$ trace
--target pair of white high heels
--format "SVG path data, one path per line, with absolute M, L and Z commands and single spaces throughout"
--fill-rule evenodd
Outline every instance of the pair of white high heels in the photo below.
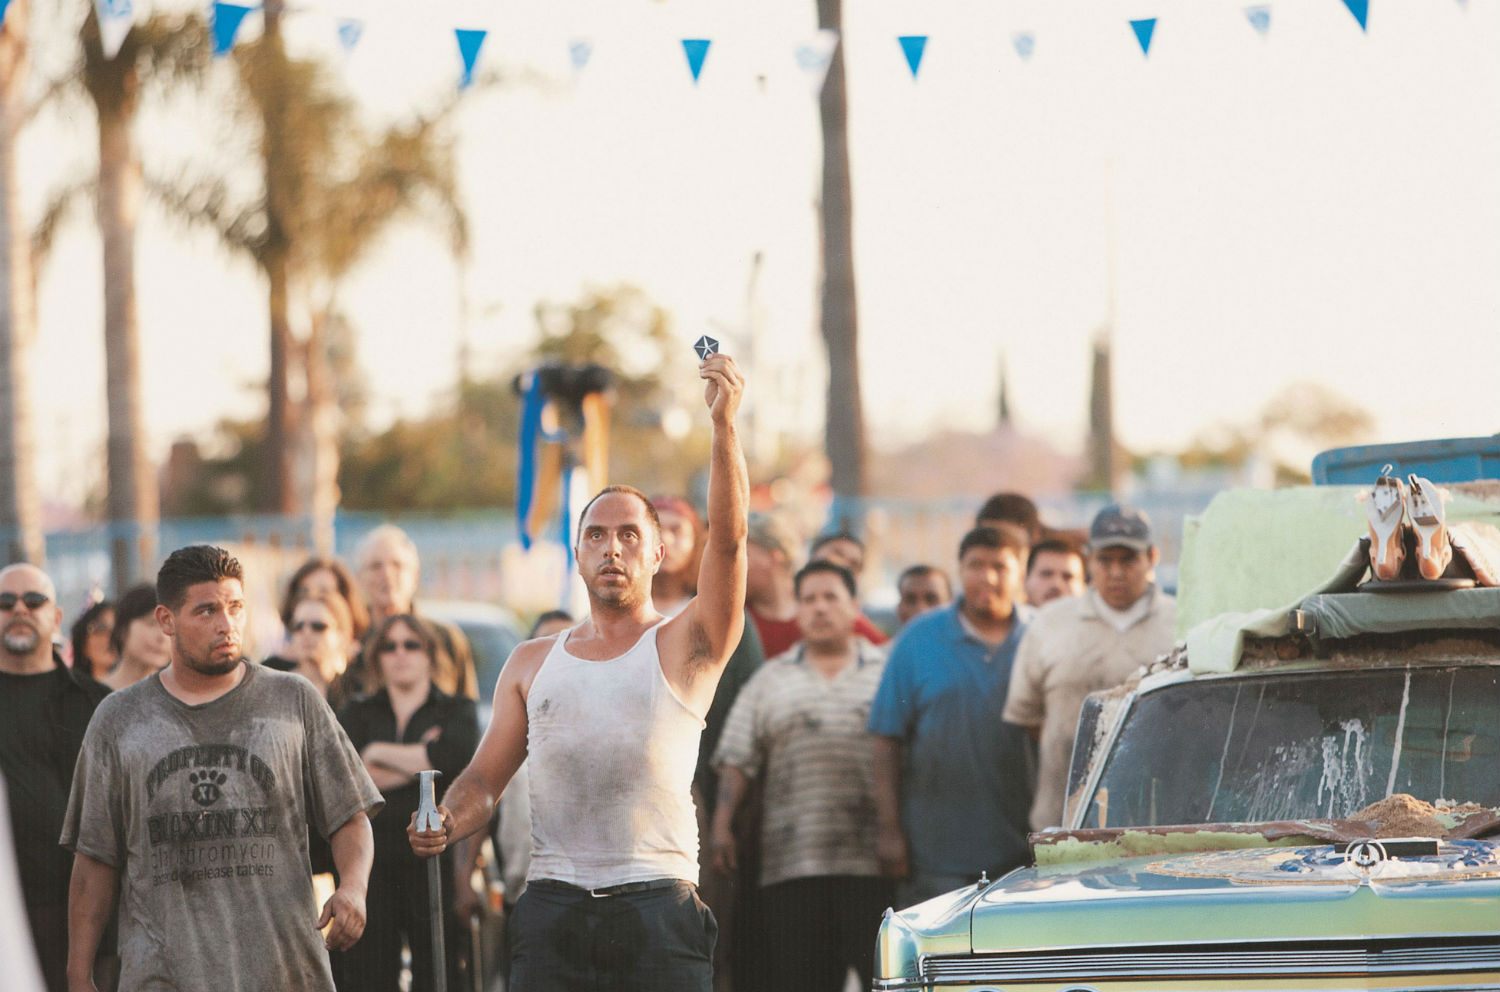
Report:
M 1437 579 L 1443 575 L 1452 559 L 1452 545 L 1445 523 L 1444 502 L 1445 494 L 1429 480 L 1413 474 L 1408 474 L 1406 486 L 1399 478 L 1391 476 L 1392 465 L 1387 464 L 1368 495 L 1366 506 L 1371 542 L 1369 554 L 1373 576 L 1379 580 L 1391 580 L 1399 577 L 1407 553 L 1405 533 L 1408 528 L 1415 536 L 1417 563 L 1423 579 Z

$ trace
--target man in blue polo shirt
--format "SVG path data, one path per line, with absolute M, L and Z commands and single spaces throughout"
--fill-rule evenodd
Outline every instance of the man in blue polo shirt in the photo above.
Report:
M 1027 861 L 1027 822 L 1031 799 L 1029 741 L 1020 729 L 1001 720 L 1014 656 L 1031 611 L 1018 603 L 1025 554 L 1020 535 L 981 526 L 964 536 L 959 548 L 960 600 L 912 620 L 894 645 L 872 707 L 868 727 L 874 738 L 878 829 L 877 854 L 885 873 L 902 880 L 898 892 L 901 905 L 911 905 L 976 881 L 984 871 L 993 879 Z

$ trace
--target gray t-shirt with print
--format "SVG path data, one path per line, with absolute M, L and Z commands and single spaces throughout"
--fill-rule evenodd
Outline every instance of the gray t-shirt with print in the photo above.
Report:
M 211 702 L 191 706 L 170 695 L 156 675 L 105 698 L 89 724 L 75 774 L 60 843 L 120 871 L 120 992 L 195 992 L 212 988 L 257 992 L 333 989 L 328 956 L 315 925 L 319 912 L 312 887 L 307 842 L 309 824 L 326 838 L 360 812 L 376 813 L 383 802 L 354 748 L 322 698 L 306 679 L 248 664 L 240 685 Z

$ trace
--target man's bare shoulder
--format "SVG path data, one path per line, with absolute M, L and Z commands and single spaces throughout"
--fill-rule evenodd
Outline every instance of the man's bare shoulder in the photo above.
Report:
M 508 687 L 519 691 L 524 697 L 537 673 L 561 634 L 555 634 L 524 641 L 513 649 L 502 670 L 497 686 L 497 693 Z

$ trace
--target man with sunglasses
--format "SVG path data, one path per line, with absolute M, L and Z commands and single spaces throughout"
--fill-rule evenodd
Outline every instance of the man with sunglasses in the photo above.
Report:
M 0 570 L 0 769 L 4 773 L 23 898 L 48 992 L 65 990 L 67 892 L 72 864 L 72 855 L 58 844 L 77 757 L 88 721 L 108 689 L 65 666 L 52 641 L 63 620 L 51 579 L 39 569 L 29 564 L 15 564 Z
M 533 845 L 527 888 L 511 921 L 510 992 L 596 991 L 710 992 L 717 923 L 697 894 L 698 830 L 690 789 L 704 721 L 722 673 L 744 630 L 749 486 L 735 421 L 745 382 L 732 358 L 706 351 L 699 369 L 712 426 L 707 535 L 695 595 L 675 617 L 665 618 L 654 607 L 650 590 L 665 553 L 655 507 L 638 489 L 610 485 L 582 509 L 576 539 L 576 560 L 589 595 L 590 615 L 564 633 L 525 642 L 510 655 L 497 683 L 492 721 L 472 762 L 451 786 L 440 807 L 441 830 L 407 830 L 413 850 L 429 857 L 487 826 L 495 801 L 524 758 L 529 766 Z

